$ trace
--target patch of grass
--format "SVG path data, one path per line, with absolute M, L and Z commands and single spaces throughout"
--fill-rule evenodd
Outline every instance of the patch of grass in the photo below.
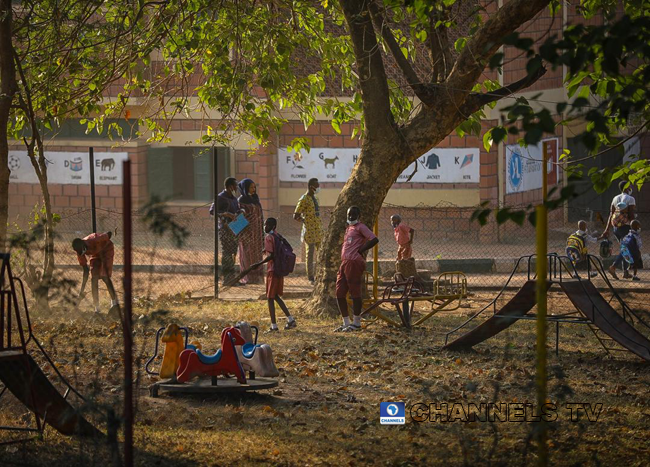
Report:
M 535 447 L 529 441 L 532 423 L 413 423 L 407 409 L 417 402 L 477 403 L 486 402 L 535 402 L 534 363 L 535 322 L 519 322 L 493 339 L 466 353 L 441 351 L 445 333 L 474 313 L 487 297 L 474 296 L 469 308 L 431 318 L 426 326 L 407 332 L 376 323 L 360 333 L 344 334 L 331 333 L 338 321 L 297 315 L 298 329 L 260 336 L 260 342 L 271 344 L 281 374 L 279 388 L 254 394 L 211 398 L 161 395 L 157 400 L 148 397 L 147 386 L 156 380 L 141 370 L 152 349 L 156 329 L 173 321 L 188 327 L 209 354 L 218 348 L 221 329 L 241 319 L 259 323 L 261 331 L 269 327 L 265 302 L 180 301 L 164 304 L 165 313 L 152 311 L 157 307 L 134 309 L 136 353 L 139 371 L 137 392 L 136 461 L 138 465 L 404 465 L 520 465 L 535 462 Z M 645 465 L 650 448 L 649 367 L 628 353 L 620 360 L 610 360 L 585 326 L 566 325 L 561 328 L 560 355 L 553 354 L 554 328 L 549 328 L 549 399 L 559 405 L 557 421 L 550 424 L 551 463 L 565 465 Z M 35 331 L 65 375 L 81 390 L 104 408 L 111 407 L 121 414 L 122 343 L 120 326 L 89 313 L 67 314 L 60 312 L 34 318 Z M 85 443 L 48 429 L 44 440 L 22 445 L 0 446 L 0 464 L 41 465 L 111 465 L 112 448 Z M 390 400 L 404 401 L 407 406 L 406 426 L 380 426 L 379 402 Z M 597 422 L 572 422 L 563 406 L 568 402 L 603 403 L 603 410 Z M 0 423 L 24 423 L 25 410 L 6 395 L 0 402 Z M 559 296 L 550 297 L 549 310 L 568 306 Z M 289 309 L 298 310 L 300 302 L 288 301 Z M 0 442 L 9 435 L 0 432 Z

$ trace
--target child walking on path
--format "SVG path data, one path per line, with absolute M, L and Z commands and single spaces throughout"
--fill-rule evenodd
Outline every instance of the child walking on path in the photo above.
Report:
M 643 268 L 642 258 L 641 254 L 642 242 L 640 234 L 641 230 L 641 223 L 637 220 L 633 220 L 630 225 L 630 232 L 621 240 L 620 249 L 620 253 L 615 262 L 609 269 L 610 272 L 614 278 L 618 279 L 616 272 L 616 268 L 621 265 L 623 261 L 627 262 L 633 270 L 633 275 L 631 279 L 634 281 L 639 281 L 640 279 L 637 275 L 638 269 Z
M 277 252 L 279 244 L 283 239 L 276 231 L 278 221 L 274 218 L 267 218 L 264 224 L 264 230 L 266 234 L 264 241 L 264 253 L 268 254 L 261 262 L 257 263 L 254 267 L 267 263 L 266 292 L 271 322 L 271 326 L 268 332 L 275 332 L 279 330 L 276 320 L 275 306 L 276 302 L 288 319 L 284 329 L 291 329 L 296 327 L 296 320 L 290 313 L 285 303 L 281 297 L 283 293 L 284 276 L 275 273 L 276 268 Z
M 408 259 L 413 256 L 412 250 L 412 246 L 415 230 L 404 224 L 402 222 L 401 216 L 397 215 L 393 215 L 391 218 L 391 223 L 394 229 L 394 233 L 395 239 L 398 245 L 397 256 L 397 261 Z

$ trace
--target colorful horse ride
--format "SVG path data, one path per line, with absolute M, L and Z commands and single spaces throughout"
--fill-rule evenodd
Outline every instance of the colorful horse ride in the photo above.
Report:
M 267 344 L 257 344 L 257 337 L 258 329 L 246 322 L 238 322 L 236 326 L 241 332 L 242 336 L 246 342 L 243 346 L 236 346 L 237 354 L 242 365 L 245 370 L 253 373 L 257 376 L 264 377 L 276 377 L 280 375 L 275 365 L 271 347 Z M 252 333 L 252 329 L 256 331 L 255 339 L 253 339 Z
M 225 376 L 234 375 L 240 384 L 246 384 L 246 378 L 244 370 L 239 360 L 235 346 L 242 346 L 247 343 L 242 336 L 240 330 L 234 327 L 228 327 L 223 330 L 221 334 L 221 348 L 212 356 L 204 355 L 201 351 L 190 346 L 181 352 L 179 359 L 179 366 L 176 374 L 178 382 L 183 383 L 197 376 L 217 376 L 221 375 Z

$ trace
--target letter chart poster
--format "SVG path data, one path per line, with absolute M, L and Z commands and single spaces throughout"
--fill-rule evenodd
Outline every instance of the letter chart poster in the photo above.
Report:
M 295 182 L 300 181 L 306 182 L 311 178 L 317 178 L 322 182 L 347 182 L 359 156 L 360 149 L 318 148 L 312 148 L 309 153 L 301 151 L 301 157 L 295 153 L 289 153 L 286 148 L 279 148 L 279 177 L 281 181 Z M 417 171 L 409 182 L 415 183 L 479 183 L 480 169 L 480 148 L 434 148 L 418 158 L 418 163 Z M 398 177 L 397 183 L 406 182 L 414 171 L 417 164 L 413 163 Z
M 90 174 L 88 153 L 76 152 L 50 152 L 46 151 L 45 156 L 47 163 L 48 182 L 58 184 L 90 184 Z M 122 162 L 128 159 L 128 152 L 95 152 L 94 156 L 95 170 L 94 168 L 95 183 L 99 185 L 113 185 L 122 184 Z M 8 165 L 11 171 L 10 183 L 39 183 L 31 162 L 26 151 L 9 151 Z
M 518 145 L 506 145 L 506 194 L 517 193 L 542 188 L 542 154 L 546 152 L 547 160 L 547 181 L 549 186 L 556 184 L 558 170 L 557 166 L 558 156 L 559 138 L 551 138 L 553 139 L 542 140 L 539 144 L 526 147 L 522 147 Z

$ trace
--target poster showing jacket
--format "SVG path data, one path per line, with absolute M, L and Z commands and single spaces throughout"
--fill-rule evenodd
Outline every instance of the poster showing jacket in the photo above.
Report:
M 316 177 L 322 182 L 347 182 L 359 156 L 360 149 L 326 148 L 312 148 L 310 152 L 303 151 L 299 154 L 295 153 L 289 153 L 286 148 L 279 148 L 279 181 L 295 182 L 300 181 L 306 182 L 311 178 Z M 417 170 L 409 182 L 416 183 L 479 183 L 480 171 L 480 148 L 434 148 L 418 158 Z M 416 169 L 415 161 L 403 173 L 398 176 L 397 183 L 407 182 Z
M 85 152 L 51 152 L 45 151 L 47 169 L 48 183 L 63 184 L 90 184 L 89 154 Z M 99 185 L 115 185 L 122 184 L 122 162 L 128 159 L 128 152 L 95 152 L 94 157 L 94 166 L 95 183 Z M 11 171 L 10 178 L 10 183 L 39 183 L 36 174 L 26 151 L 9 151 L 8 166 Z
M 506 145 L 506 194 L 523 192 L 536 189 L 542 188 L 542 154 L 545 153 L 547 158 L 547 180 L 548 186 L 556 185 L 557 181 L 558 167 L 557 169 L 559 140 L 557 137 L 543 140 L 536 145 L 531 145 L 524 147 L 517 145 Z

